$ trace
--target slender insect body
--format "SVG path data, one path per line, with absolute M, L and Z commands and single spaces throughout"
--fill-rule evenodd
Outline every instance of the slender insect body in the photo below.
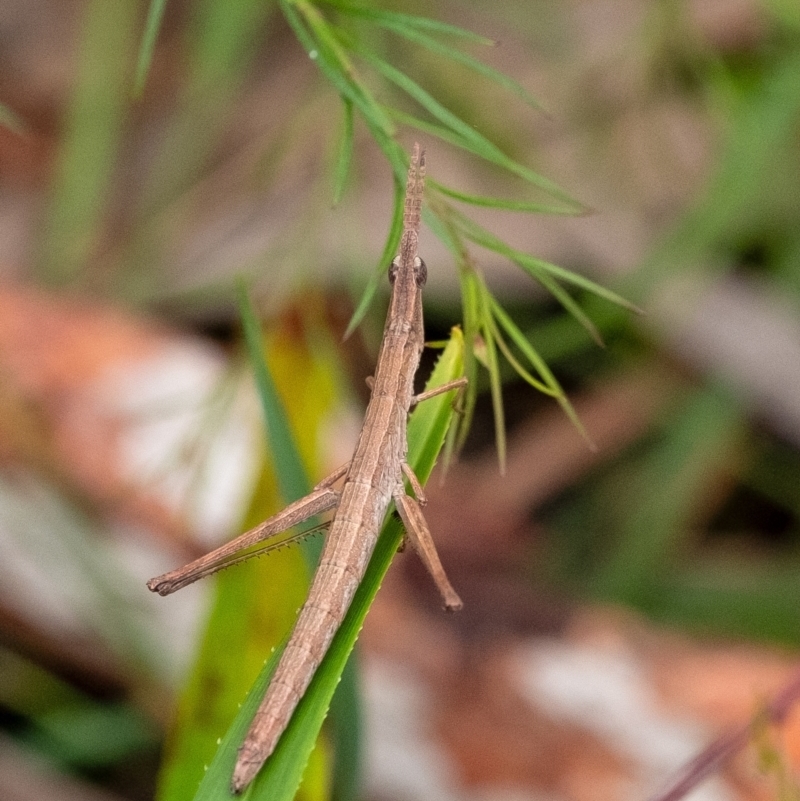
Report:
M 317 513 L 337 507 L 309 593 L 238 756 L 232 780 L 233 792 L 242 792 L 272 752 L 342 622 L 374 550 L 382 523 L 394 498 L 408 536 L 437 583 L 448 609 L 459 609 L 462 603 L 446 578 L 421 511 L 422 489 L 406 461 L 407 445 L 406 436 L 407 416 L 414 399 L 414 378 L 424 345 L 421 290 L 426 278 L 426 266 L 416 253 L 424 176 L 424 156 L 416 145 L 408 178 L 400 252 L 389 270 L 392 292 L 370 399 L 359 438 L 351 463 L 319 484 L 312 492 L 260 526 L 185 567 L 148 581 L 149 588 L 165 595 L 224 566 L 238 550 L 269 537 Z M 464 385 L 464 378 L 425 393 L 426 397 Z M 406 494 L 403 483 L 404 472 L 417 492 L 419 502 Z M 341 477 L 345 479 L 340 493 L 331 487 Z
M 402 483 L 402 466 L 406 448 L 405 429 L 413 388 L 403 387 L 402 371 L 381 371 L 376 372 L 374 385 L 363 428 L 342 491 L 337 512 L 323 547 L 322 555 L 304 606 L 239 755 L 233 777 L 233 789 L 238 791 L 246 787 L 274 749 L 296 705 L 302 696 L 344 617 L 365 571 L 377 541 L 377 535 L 398 484 Z M 393 331 L 396 340 L 406 340 L 411 332 L 410 325 L 407 331 Z M 408 397 L 408 405 L 398 402 L 398 396 Z M 381 452 L 385 457 L 377 462 L 372 455 Z M 400 346 L 407 353 L 406 342 L 401 341 Z

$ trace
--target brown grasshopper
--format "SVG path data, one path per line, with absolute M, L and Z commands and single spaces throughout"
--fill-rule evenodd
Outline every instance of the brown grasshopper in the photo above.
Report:
M 406 430 L 408 411 L 417 402 L 466 385 L 464 377 L 415 396 L 413 386 L 424 342 L 421 288 L 426 282 L 427 268 L 417 252 L 425 171 L 424 152 L 415 144 L 408 174 L 400 252 L 390 265 L 391 299 L 374 378 L 370 382 L 371 396 L 352 461 L 319 483 L 310 494 L 293 503 L 252 530 L 186 566 L 150 580 L 148 588 L 165 596 L 226 566 L 239 551 L 271 537 L 319 513 L 336 509 L 309 593 L 263 699 L 239 752 L 232 779 L 233 792 L 239 793 L 247 787 L 272 752 L 344 618 L 376 544 L 381 525 L 392 500 L 404 524 L 408 538 L 436 582 L 448 610 L 457 610 L 463 605 L 444 572 L 421 508 L 426 502 L 423 489 L 406 460 L 407 447 Z M 405 492 L 403 477 L 409 480 L 416 499 Z M 340 491 L 333 487 L 340 478 L 344 478 Z

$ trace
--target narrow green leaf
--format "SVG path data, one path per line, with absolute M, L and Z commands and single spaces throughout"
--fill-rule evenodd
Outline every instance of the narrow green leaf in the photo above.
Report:
M 398 122 L 425 132 L 441 140 L 518 174 L 525 168 L 515 162 L 513 167 L 508 165 L 507 158 L 501 153 L 502 159 L 494 158 L 450 128 L 420 118 L 395 108 L 385 107 L 386 112 Z M 567 207 L 524 201 L 510 201 L 501 199 L 472 195 L 458 191 L 434 181 L 435 186 L 441 193 L 470 204 L 479 206 L 503 208 L 510 210 L 531 211 L 566 216 L 575 216 L 585 213 L 585 209 L 572 199 L 566 198 L 572 205 Z M 539 186 L 539 182 L 529 176 L 537 174 L 529 172 L 520 176 L 525 180 Z M 545 191 L 551 191 L 545 187 Z
M 254 782 L 242 797 L 248 801 L 292 801 L 338 682 L 370 606 L 402 539 L 402 527 L 395 515 L 389 514 L 364 577 L 344 619 L 277 747 Z M 269 682 L 278 658 L 277 652 L 265 666 L 223 741 L 196 794 L 195 801 L 218 801 L 231 798 L 230 781 L 238 749 Z M 445 393 L 419 405 L 410 417 L 408 431 L 409 448 L 408 461 L 423 483 L 430 474 L 443 443 L 452 414 L 452 393 Z M 437 386 L 460 376 L 462 367 L 463 340 L 459 331 L 454 329 L 450 342 L 440 358 L 427 387 Z
M 465 397 L 465 412 L 458 440 L 450 433 L 446 455 L 448 461 L 455 448 L 463 446 L 463 440 L 473 413 L 477 389 L 477 370 L 470 346 L 481 328 L 481 298 L 488 299 L 490 315 L 495 317 L 515 344 L 542 378 L 543 383 L 550 389 L 546 393 L 554 397 L 592 450 L 596 447 L 586 431 L 560 385 L 543 360 L 507 314 L 491 295 L 480 277 L 475 271 L 456 231 L 452 230 L 449 221 L 454 211 L 449 208 L 447 213 L 438 217 L 430 226 L 454 254 L 461 268 L 462 305 L 467 343 L 465 354 L 465 372 L 470 382 Z M 538 388 L 536 379 L 525 370 L 508 350 L 492 321 L 491 322 L 498 346 L 521 377 Z M 555 282 L 545 274 L 545 280 Z M 464 216 L 456 213 L 459 219 Z
M 159 778 L 157 801 L 185 801 L 193 796 L 203 776 L 203 767 L 211 762 L 217 749 L 217 739 L 227 730 L 237 714 L 239 704 L 261 670 L 265 658 L 293 624 L 297 609 L 303 602 L 310 572 L 307 556 L 300 548 L 287 548 L 264 559 L 254 559 L 231 570 L 224 571 L 213 581 L 213 604 L 191 673 L 181 694 Z M 264 366 L 282 398 L 292 398 L 291 404 L 283 406 L 306 471 L 317 474 L 318 431 L 329 413 L 335 394 L 335 364 L 329 353 L 313 346 L 310 337 L 289 336 L 284 328 L 259 338 L 268 357 Z M 247 530 L 284 506 L 279 492 L 277 475 L 283 466 L 265 457 L 240 529 Z M 325 781 L 330 772 L 328 750 L 323 743 L 315 751 L 306 776 L 302 801 L 323 801 L 328 797 Z
M 0 103 L 0 124 L 12 132 L 18 135 L 23 136 L 27 134 L 28 128 L 24 120 L 6 104 Z
M 281 0 L 281 8 L 287 21 L 303 47 L 343 98 L 349 99 L 359 110 L 372 132 L 382 132 L 386 135 L 392 135 L 394 126 L 381 107 L 355 76 L 355 72 L 318 11 L 307 3 L 297 3 L 286 0 Z M 303 17 L 297 12 L 297 8 L 301 9 Z
M 93 0 L 79 5 L 82 14 L 80 43 L 76 48 L 77 60 L 72 93 L 66 114 L 44 227 L 38 237 L 37 273 L 40 279 L 54 286 L 70 285 L 72 289 L 82 280 L 106 234 L 104 227 L 109 210 L 109 200 L 118 190 L 117 159 L 122 146 L 130 85 L 130 74 L 135 56 L 135 39 L 138 34 L 140 1 L 136 0 L 121 0 L 111 3 L 100 0 Z
M 508 346 L 494 320 L 492 318 L 491 325 L 492 335 L 496 342 L 498 347 L 515 372 L 529 384 L 537 390 L 542 393 L 553 397 L 557 397 L 559 393 L 534 377 L 516 358 Z
M 480 35 L 466 29 L 430 18 L 400 13 L 349 3 L 344 0 L 323 0 L 326 4 L 334 7 L 344 13 L 374 21 L 386 27 L 390 25 L 396 25 L 419 30 L 426 30 L 463 39 L 473 43 L 491 46 L 497 44 L 494 40 Z
M 331 785 L 331 801 L 357 801 L 360 797 L 363 758 L 361 746 L 363 739 L 362 706 L 359 683 L 359 673 L 354 651 L 347 661 L 338 686 L 332 697 L 328 722 L 334 743 L 335 755 Z
M 545 288 L 563 307 L 588 332 L 597 345 L 604 348 L 605 344 L 599 331 L 593 322 L 581 307 L 553 277 L 543 270 L 536 270 L 536 278 Z
M 387 273 L 388 267 L 397 252 L 402 232 L 404 200 L 404 186 L 395 180 L 395 187 L 393 213 L 389 231 L 380 259 L 366 287 L 344 334 L 345 339 L 349 337 L 362 320 L 372 301 L 380 281 Z
M 465 344 L 465 354 L 464 361 L 465 373 L 469 382 L 466 393 L 463 413 L 459 422 L 459 435 L 455 445 L 456 451 L 463 446 L 474 415 L 478 391 L 478 376 L 479 370 L 475 352 L 475 347 L 480 329 L 480 306 L 477 285 L 477 276 L 471 268 L 461 268 L 460 275 Z
M 530 273 L 534 278 L 538 278 L 538 272 L 542 271 L 566 282 L 570 283 L 637 313 L 643 313 L 640 309 L 616 293 L 578 274 L 537 258 L 513 248 L 460 212 L 453 210 L 458 226 L 469 239 L 479 245 L 508 258 Z
M 378 72 L 405 92 L 445 126 L 454 132 L 461 140 L 461 146 L 490 162 L 504 168 L 557 198 L 578 208 L 581 206 L 556 184 L 510 158 L 488 139 L 459 117 L 451 112 L 413 80 L 368 49 L 356 42 L 351 38 L 347 38 L 347 45 L 349 49 L 375 68 Z
M 551 390 L 553 395 L 569 419 L 587 443 L 591 450 L 596 450 L 596 446 L 583 425 L 560 384 L 544 360 L 498 302 L 490 296 L 492 314 L 522 353 L 526 357 L 542 378 L 544 382 Z
M 134 97 L 140 97 L 143 91 L 152 60 L 155 44 L 161 24 L 166 6 L 166 0 L 151 0 L 148 11 L 143 38 L 140 45 L 136 67 L 133 91 Z
M 394 107 L 383 107 L 387 114 L 397 122 L 427 133 L 439 139 L 508 170 L 536 186 L 555 195 L 548 187 L 540 187 L 540 176 L 515 162 L 507 163 L 511 161 L 494 146 L 496 152 L 487 155 L 485 151 L 475 146 L 473 142 L 468 140 L 448 127 L 425 120 Z M 558 196 L 566 202 L 569 206 L 545 206 L 543 210 L 549 213 L 566 216 L 574 216 L 586 213 L 585 207 L 559 190 Z M 532 180 L 531 176 L 538 176 Z
M 361 114 L 371 134 L 391 165 L 396 178 L 402 182 L 407 168 L 407 155 L 394 139 L 395 128 L 390 118 L 368 89 L 357 79 L 355 70 L 333 34 L 329 25 L 314 7 L 307 3 L 281 0 L 281 5 L 287 20 L 309 56 L 315 60 L 324 74 L 344 99 L 349 100 Z M 296 12 L 295 5 L 302 10 L 303 18 Z M 311 30 L 306 29 L 307 22 Z
M 343 110 L 343 119 L 342 134 L 339 146 L 338 155 L 334 176 L 333 206 L 337 206 L 343 195 L 352 160 L 354 139 L 354 126 L 353 103 L 349 98 L 342 98 Z
M 485 64 L 466 53 L 436 39 L 403 22 L 384 20 L 376 21 L 381 26 L 431 51 L 451 59 L 486 77 L 519 97 L 526 103 L 536 109 L 542 110 L 541 104 L 522 86 L 514 79 Z
M 286 414 L 263 356 L 261 328 L 252 305 L 246 285 L 241 278 L 237 284 L 239 307 L 249 359 L 253 371 L 265 421 L 269 446 L 275 463 L 282 465 L 277 479 L 284 503 L 289 503 L 310 492 L 311 486 L 289 426 Z
M 244 282 L 239 280 L 238 287 L 240 311 L 249 356 L 264 413 L 269 444 L 275 463 L 282 465 L 277 478 L 283 500 L 287 503 L 308 493 L 312 487 L 292 434 L 288 419 L 263 356 L 261 331 Z M 336 754 L 335 770 L 340 787 L 357 784 L 358 755 L 360 751 L 360 727 L 343 725 L 339 720 L 335 726 Z M 349 709 L 357 709 L 358 705 L 356 673 L 358 669 L 354 661 L 349 672 L 351 680 L 340 685 L 337 692 L 337 710 L 342 713 Z M 304 540 L 300 546 L 312 570 L 316 566 L 323 545 L 320 540 Z
M 522 212 L 569 216 L 575 216 L 578 212 L 577 210 L 533 201 L 519 201 L 471 194 L 460 191 L 444 185 L 433 179 L 428 179 L 427 183 L 433 188 L 442 194 L 459 201 L 475 206 Z
M 564 394 L 557 380 L 545 362 L 499 303 L 491 295 L 489 301 L 493 315 L 515 344 L 542 377 L 543 381 L 557 394 Z
M 538 280 L 539 271 L 544 271 L 561 280 L 572 284 L 638 314 L 644 314 L 643 310 L 618 294 L 607 288 L 577 273 L 521 252 L 516 252 L 512 259 L 514 261 Z
M 502 396 L 502 383 L 498 358 L 490 303 L 491 297 L 482 282 L 479 286 L 480 293 L 479 298 L 480 329 L 484 339 L 486 366 L 489 373 L 490 389 L 495 427 L 495 435 L 500 473 L 505 475 L 506 463 L 506 436 L 503 401 Z

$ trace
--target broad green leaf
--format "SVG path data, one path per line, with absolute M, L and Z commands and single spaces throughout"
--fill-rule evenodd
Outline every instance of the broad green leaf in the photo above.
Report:
M 353 652 L 347 662 L 331 701 L 329 717 L 327 722 L 334 750 L 334 759 L 331 780 L 331 801 L 356 801 L 360 800 L 363 769 L 362 739 L 363 735 L 362 706 L 358 664 Z
M 460 274 L 465 342 L 465 373 L 469 381 L 462 421 L 459 427 L 459 440 L 456 448 L 462 447 L 471 424 L 477 399 L 479 366 L 475 356 L 475 347 L 480 331 L 480 312 L 479 293 L 477 285 L 477 277 L 472 269 L 462 269 Z
M 240 310 L 249 354 L 264 412 L 268 438 L 274 463 L 282 466 L 278 476 L 282 500 L 287 503 L 308 493 L 312 488 L 293 438 L 288 419 L 263 356 L 261 331 L 244 284 L 239 282 Z M 360 759 L 360 728 L 358 688 L 358 668 L 353 654 L 345 672 L 346 679 L 340 683 L 334 697 L 336 702 L 334 712 L 342 718 L 337 720 L 334 713 L 334 744 L 335 748 L 334 781 L 338 799 L 352 797 L 357 784 Z M 303 552 L 308 560 L 310 569 L 315 569 L 321 550 L 321 540 L 302 541 Z
M 243 797 L 249 801 L 292 801 L 330 703 L 332 696 L 372 601 L 402 539 L 402 526 L 394 515 L 388 514 L 380 535 L 373 556 L 346 616 L 273 754 Z M 216 801 L 231 798 L 230 781 L 238 748 L 267 686 L 277 661 L 276 653 L 264 667 L 217 752 L 195 797 L 196 801 Z M 452 392 L 428 400 L 416 407 L 409 421 L 408 436 L 409 446 L 408 461 L 422 482 L 428 478 L 443 443 L 452 412 Z M 460 376 L 462 367 L 463 339 L 459 331 L 454 329 L 450 342 L 440 358 L 427 387 L 437 386 Z
M 161 24 L 166 6 L 166 0 L 151 0 L 147 16 L 144 33 L 140 47 L 136 67 L 133 92 L 135 97 L 140 97 L 143 91 L 152 60 L 155 44 Z
M 445 470 L 450 463 L 454 454 L 463 446 L 473 417 L 477 397 L 479 368 L 475 356 L 475 344 L 478 340 L 479 324 L 479 304 L 478 277 L 461 237 L 450 221 L 449 209 L 441 206 L 434 194 L 428 207 L 423 208 L 423 218 L 428 226 L 452 253 L 458 265 L 462 302 L 462 313 L 464 329 L 464 374 L 468 380 L 466 390 L 462 395 L 463 403 L 458 417 L 448 433 L 444 461 Z

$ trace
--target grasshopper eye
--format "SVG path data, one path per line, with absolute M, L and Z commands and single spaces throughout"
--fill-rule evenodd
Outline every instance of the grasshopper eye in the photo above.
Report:
M 394 283 L 399 269 L 399 259 L 395 258 L 392 262 L 389 268 L 388 273 L 389 280 L 392 285 Z
M 416 257 L 414 263 L 415 277 L 417 285 L 421 287 L 426 283 L 427 277 L 427 268 L 425 262 L 420 257 Z

